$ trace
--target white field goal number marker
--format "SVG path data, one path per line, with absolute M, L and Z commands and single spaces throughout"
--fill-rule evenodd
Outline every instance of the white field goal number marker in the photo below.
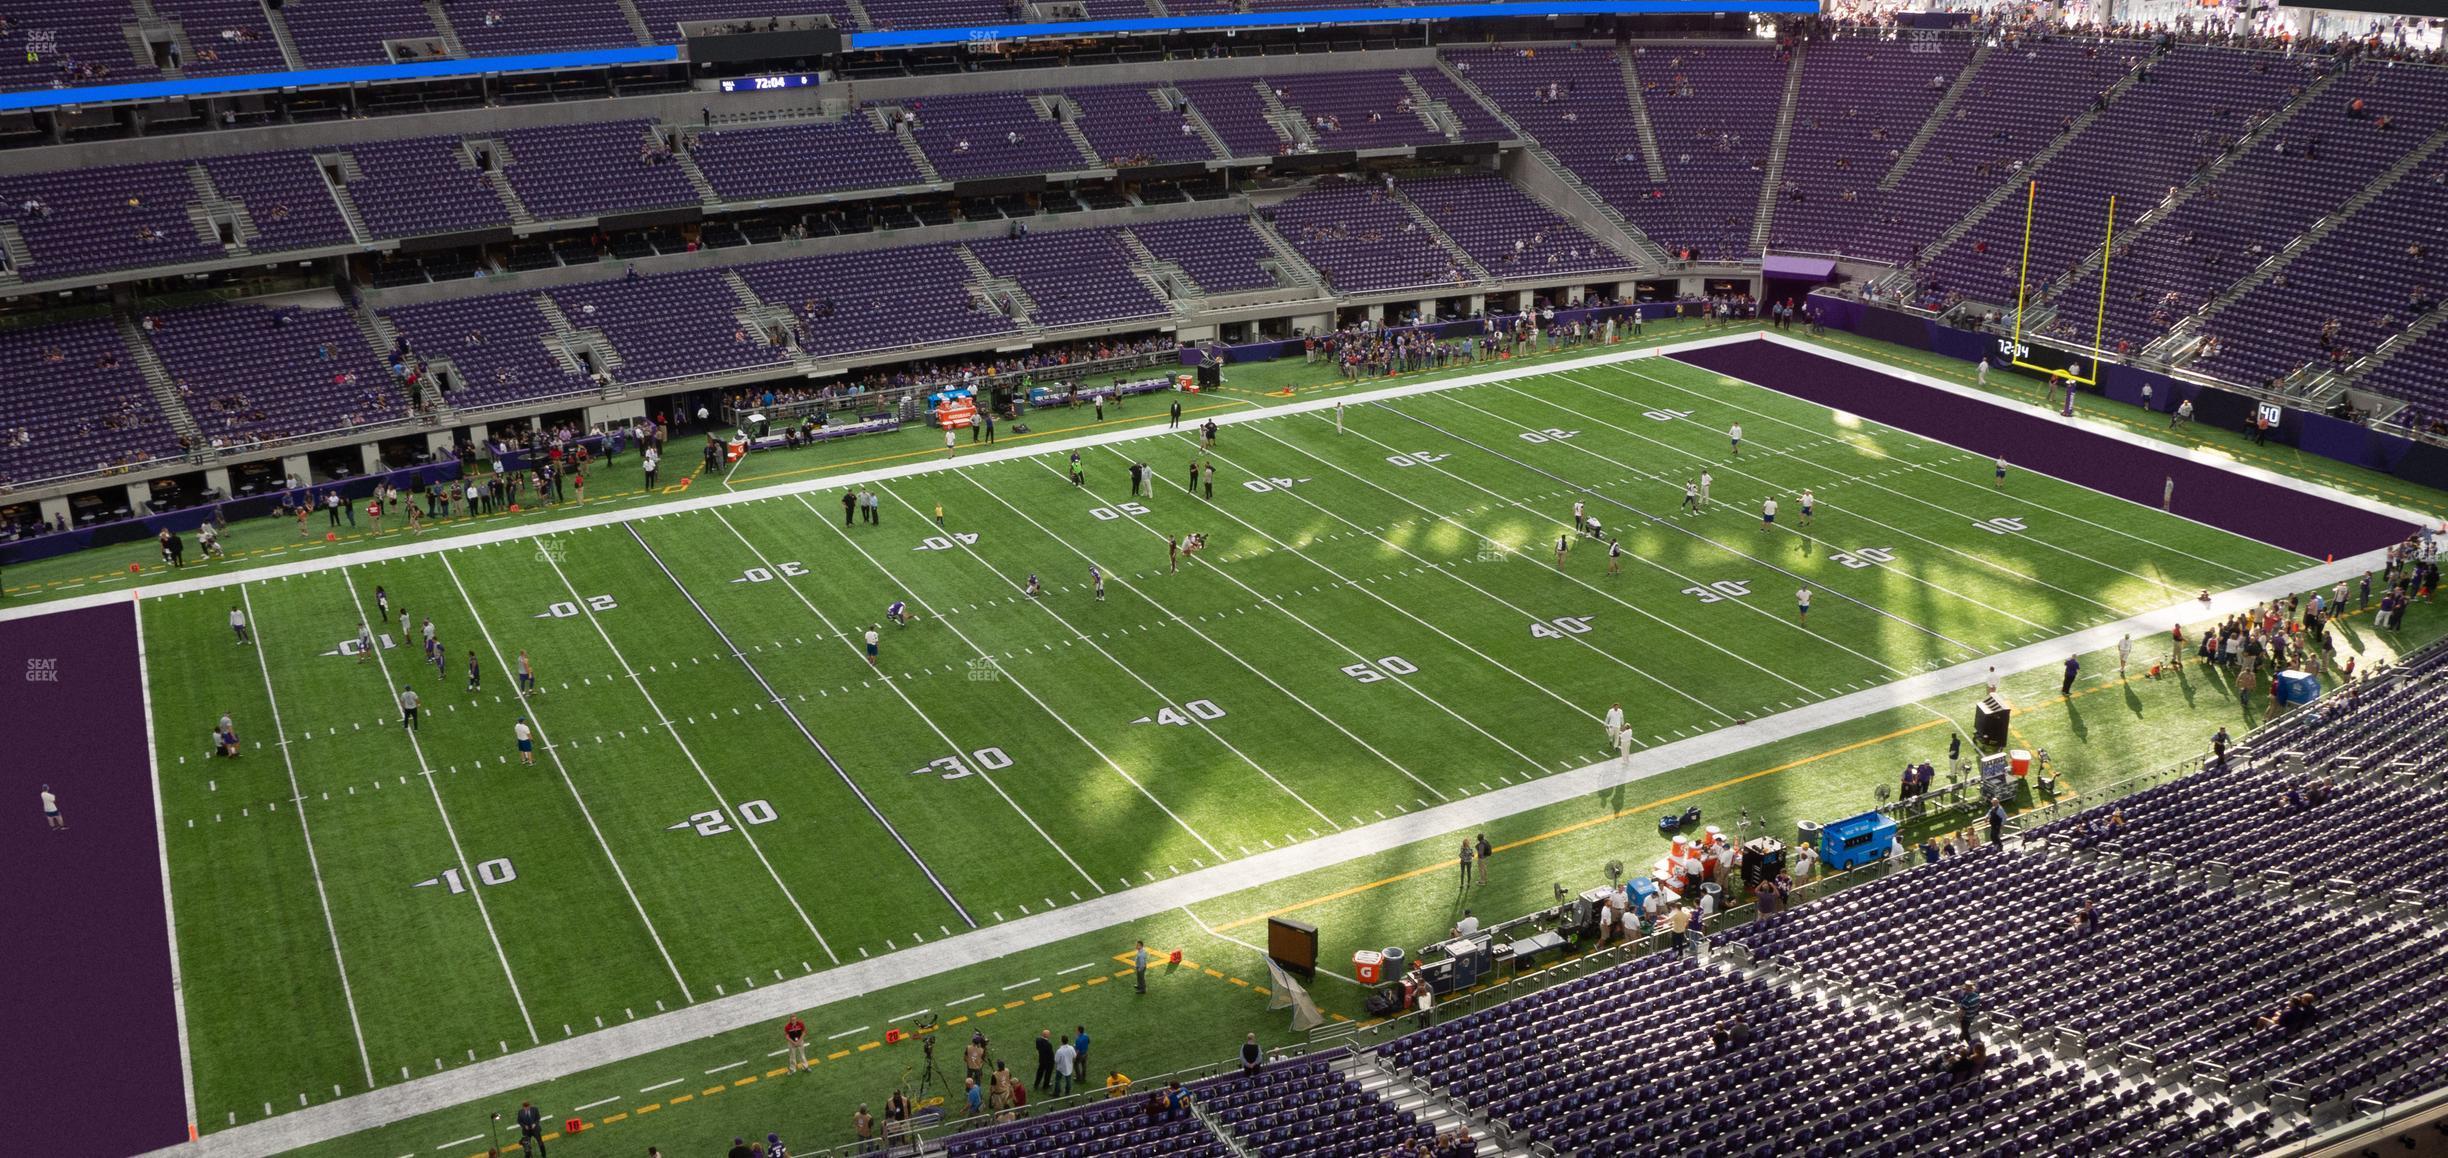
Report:
M 978 533 L 955 533 L 948 536 L 930 536 L 922 540 L 913 550 L 918 551 L 954 549 L 956 543 L 974 545 L 979 539 Z
M 1521 432 L 1518 436 L 1522 441 L 1535 444 L 1568 440 L 1578 436 L 1579 431 L 1554 428 L 1547 429 Z
M 967 761 L 957 755 L 933 760 L 927 765 L 910 771 L 908 775 L 922 775 L 932 772 L 947 780 L 959 779 L 973 775 L 980 771 L 997 771 L 1012 767 L 1016 762 L 999 747 L 985 747 L 970 753 Z
M 1247 480 L 1242 484 L 1244 488 L 1254 493 L 1267 493 L 1280 490 L 1288 491 L 1297 484 L 1310 482 L 1310 478 L 1268 477 L 1269 478 Z
M 1177 708 L 1168 705 L 1152 716 L 1143 716 L 1131 722 L 1135 724 L 1152 723 L 1175 726 L 1188 726 L 1194 718 L 1203 721 L 1212 721 L 1223 717 L 1228 713 L 1211 700 L 1199 699 L 1182 704 Z
M 1580 616 L 1558 618 L 1545 622 L 1533 622 L 1530 626 L 1530 635 L 1535 638 L 1562 638 L 1567 635 L 1587 634 L 1592 628 L 1590 619 L 1595 617 Z
M 1441 461 L 1449 457 L 1447 454 L 1424 451 L 1415 451 L 1408 454 L 1397 454 L 1386 456 L 1386 461 L 1393 465 L 1400 467 L 1429 464 Z
M 1716 582 L 1705 586 L 1684 587 L 1681 592 L 1697 597 L 1701 603 L 1714 603 L 1725 599 L 1747 597 L 1750 593 L 1748 581 L 1732 580 Z
M 499 886 L 518 879 L 516 872 L 509 858 L 498 858 L 477 863 L 474 867 L 476 878 L 485 886 Z M 441 871 L 436 877 L 418 882 L 412 887 L 423 888 L 439 884 L 445 886 L 451 895 L 467 892 L 467 886 L 458 868 L 452 867 Z
M 581 614 L 581 607 L 577 602 L 560 601 L 550 604 L 545 612 L 536 614 L 533 618 L 574 618 Z M 602 594 L 585 597 L 584 603 L 587 610 L 599 613 L 616 609 L 618 605 L 614 595 Z
M 1117 504 L 1113 507 L 1097 507 L 1090 510 L 1092 516 L 1101 521 L 1111 521 L 1121 518 L 1125 515 L 1144 516 L 1151 513 L 1148 507 L 1138 503 L 1126 501 Z
M 751 567 L 745 570 L 741 576 L 729 581 L 733 583 L 768 583 L 778 577 L 791 578 L 803 577 L 810 574 L 809 569 L 799 561 L 784 561 L 776 564 L 773 568 Z
M 1379 682 L 1391 676 L 1412 675 L 1419 670 L 1416 665 L 1399 656 L 1389 656 L 1377 660 L 1374 665 L 1367 663 L 1357 663 L 1345 666 L 1339 670 L 1363 684 Z
M 1848 553 L 1840 553 L 1829 556 L 1832 561 L 1849 569 L 1862 569 L 1877 565 L 1882 565 L 1893 562 L 1895 557 L 1893 549 L 1881 548 L 1867 548 Z
M 665 831 L 693 830 L 698 836 L 714 836 L 733 831 L 729 817 L 720 809 L 693 814 L 688 819 L 667 827 Z M 776 817 L 776 811 L 768 801 L 759 799 L 741 802 L 734 810 L 739 820 L 745 824 L 758 825 L 772 822 Z
M 2026 528 L 2026 524 L 2022 519 L 2014 517 L 2001 517 L 1974 522 L 1974 526 L 1990 533 L 2002 535 L 2023 532 Z

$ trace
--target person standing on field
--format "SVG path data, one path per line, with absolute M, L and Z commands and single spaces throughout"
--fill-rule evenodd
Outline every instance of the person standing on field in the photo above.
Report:
M 412 686 L 403 685 L 398 701 L 402 714 L 404 731 L 415 734 L 419 729 L 420 700 Z
M 1488 866 L 1494 850 L 1484 833 L 1479 833 L 1476 842 L 1476 863 L 1477 867 L 1476 884 L 1484 886 L 1487 880 Z
M 41 806 L 48 828 L 53 831 L 64 831 L 66 827 L 62 813 L 56 796 L 47 784 L 42 784 L 39 795 Z
M 1460 845 L 1458 861 L 1459 875 L 1459 891 L 1467 891 L 1471 884 L 1475 857 L 1475 845 L 1470 839 L 1464 839 Z
M 1620 702 L 1615 702 L 1604 715 L 1604 727 L 1608 747 L 1615 747 L 1624 726 L 1624 715 Z
M 797 1072 L 802 1072 L 808 1069 L 806 1049 L 806 1026 L 798 1014 L 792 1013 L 783 1027 L 789 1059 L 788 1069 Z
M 531 728 L 523 716 L 514 721 L 514 740 L 522 765 L 532 766 L 534 762 L 533 753 L 533 736 Z
M 2126 633 L 2121 637 L 2117 647 L 2119 666 L 2119 675 L 2122 679 L 2126 674 L 2132 648 L 2132 638 L 2130 633 Z

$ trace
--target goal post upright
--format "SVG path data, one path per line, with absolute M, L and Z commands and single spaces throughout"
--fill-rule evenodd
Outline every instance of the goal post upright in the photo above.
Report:
M 2096 386 L 2102 371 L 2105 314 L 2107 303 L 2110 267 L 2113 256 L 2113 236 L 2117 197 L 2111 193 L 2107 203 L 2101 259 L 2100 283 L 2097 296 L 2093 356 L 2090 368 L 2093 381 L 2084 384 Z

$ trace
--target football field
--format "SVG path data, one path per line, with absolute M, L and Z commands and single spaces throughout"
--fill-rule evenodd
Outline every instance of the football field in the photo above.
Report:
M 143 634 L 197 1114 L 207 1132 L 1022 918 L 1610 758 L 1601 718 L 1621 702 L 1637 751 L 2306 568 L 2314 559 L 2207 526 L 1939 444 L 1666 358 L 1646 358 L 1229 423 L 1209 449 L 1191 426 L 1082 445 L 1076 486 L 1067 449 L 885 477 L 877 521 L 845 520 L 840 485 L 419 553 L 412 549 L 142 602 Z M 238 759 L 207 755 L 224 713 L 242 738 Z M 1622 550 L 1571 529 L 1576 502 Z M 422 701 L 413 730 L 397 707 L 403 688 Z M 522 717 L 535 739 L 529 766 L 513 735 Z M 233 637 L 232 607 L 246 614 L 254 645 Z M 1708 502 L 1683 504 L 1705 470 Z

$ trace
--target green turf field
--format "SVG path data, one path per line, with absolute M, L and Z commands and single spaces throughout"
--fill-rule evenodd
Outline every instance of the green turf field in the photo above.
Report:
M 818 490 L 145 601 L 144 620 L 198 1109 L 208 1131 L 1043 912 L 1605 759 L 1600 713 L 1621 700 L 1645 748 L 2304 567 L 2302 557 L 2020 471 L 1994 486 L 1988 461 L 1661 359 L 1359 405 L 1228 425 L 1210 453 L 1189 429 L 1082 450 L 1083 489 L 1060 452 L 885 481 L 881 525 L 844 526 L 838 490 Z M 1555 557 L 1576 499 L 1623 541 L 1619 573 L 1587 538 Z M 207 758 L 208 728 L 226 711 L 246 745 L 240 760 Z M 882 626 L 880 663 L 870 668 L 858 638 L 898 599 L 919 618 Z M 405 736 L 393 701 L 404 684 L 424 698 L 419 731 Z M 1684 481 L 1713 473 L 1710 509 L 1679 515 Z M 536 765 L 521 765 L 511 731 L 522 714 L 537 731 Z M 519 698 L 510 673 L 520 652 L 532 658 L 541 694 Z M 1192 459 L 1214 464 L 1214 499 L 1184 492 Z M 1193 532 L 1210 544 L 1174 571 L 1166 540 Z M 259 646 L 238 646 L 226 625 L 232 603 L 249 612 Z M 1150 493 L 1129 493 L 1126 454 L 1152 466 Z M 440 671 L 421 651 L 427 617 L 442 644 Z M 1799 526 L 1802 488 L 1817 494 L 1814 525 Z M 384 641 L 352 655 L 361 619 Z

